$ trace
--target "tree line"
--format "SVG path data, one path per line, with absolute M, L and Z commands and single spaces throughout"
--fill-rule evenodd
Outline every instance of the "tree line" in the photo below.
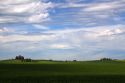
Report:
M 15 60 L 20 60 L 26 62 L 31 62 L 33 60 L 30 58 L 24 58 L 24 56 L 20 55 L 19 55 L 15 57 Z M 109 58 L 102 58 L 98 61 L 113 61 L 113 59 Z M 77 60 L 73 60 L 73 62 L 77 62 Z M 52 61 L 54 60 L 49 60 Z M 67 63 L 67 60 L 66 61 Z

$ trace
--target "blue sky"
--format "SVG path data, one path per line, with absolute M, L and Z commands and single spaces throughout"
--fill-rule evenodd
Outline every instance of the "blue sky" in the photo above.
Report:
M 10 59 L 15 57 L 15 56 L 20 54 L 28 58 L 37 59 L 43 59 L 66 60 L 75 60 L 73 59 L 82 60 L 92 60 L 99 59 L 105 57 L 107 57 L 116 59 L 125 59 L 125 24 L 125 0 L 0 0 L 0 59 Z

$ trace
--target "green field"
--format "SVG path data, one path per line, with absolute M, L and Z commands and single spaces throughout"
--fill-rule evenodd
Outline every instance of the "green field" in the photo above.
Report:
M 125 62 L 123 61 L 96 61 L 72 62 L 51 61 L 39 61 L 27 62 L 15 61 L 8 60 L 4 61 L 0 61 L 0 83 L 125 83 Z

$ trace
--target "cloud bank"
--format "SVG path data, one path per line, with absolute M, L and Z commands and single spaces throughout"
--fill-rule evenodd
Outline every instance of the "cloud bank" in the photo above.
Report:
M 22 53 L 24 51 L 37 51 L 41 53 L 43 52 L 44 58 L 42 55 L 41 58 L 51 59 L 49 58 L 56 59 L 65 59 L 69 57 L 71 58 L 69 59 L 74 59 L 74 57 L 79 60 L 83 60 L 98 59 L 103 57 L 107 57 L 118 58 L 115 54 L 110 54 L 114 51 L 123 51 L 125 50 L 124 46 L 125 46 L 124 42 L 125 38 L 124 39 L 125 33 L 124 25 L 116 25 L 114 26 L 104 26 L 87 28 L 73 29 L 55 30 L 47 31 L 44 33 L 52 33 L 48 35 L 44 34 L 34 35 L 22 35 L 18 34 L 14 35 L 6 35 L 0 36 L 1 44 L 2 49 L 6 49 L 8 50 L 15 51 L 19 52 L 21 49 Z M 123 56 L 122 52 L 119 56 Z M 52 56 L 51 54 L 52 51 Z M 6 33 L 5 31 L 4 33 Z M 50 53 L 47 53 L 48 52 Z

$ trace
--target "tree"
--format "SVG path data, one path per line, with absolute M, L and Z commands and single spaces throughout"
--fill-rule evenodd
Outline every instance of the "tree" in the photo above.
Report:
M 15 59 L 18 60 L 24 60 L 24 56 L 20 55 L 18 56 L 16 56 Z
M 77 62 L 77 60 L 73 60 L 73 62 Z

